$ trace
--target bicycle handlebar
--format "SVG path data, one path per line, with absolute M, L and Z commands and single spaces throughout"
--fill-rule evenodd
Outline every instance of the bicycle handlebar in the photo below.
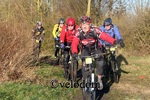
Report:
M 57 46 L 61 49 L 69 49 L 72 47 L 70 46 L 64 46 L 64 48 L 60 48 L 62 47 L 59 45 Z
M 63 48 L 68 49 L 72 48 L 70 47 L 72 46 L 66 46 Z
M 90 57 L 95 58 L 99 58 L 101 56 L 106 55 L 106 53 L 102 53 L 98 54 L 94 54 L 86 56 L 79 55 L 78 57 L 81 59 L 82 58 L 86 58 Z
M 116 48 L 114 49 L 118 48 L 118 45 L 113 45 L 111 46 L 105 46 L 106 50 L 109 50 L 111 48 Z

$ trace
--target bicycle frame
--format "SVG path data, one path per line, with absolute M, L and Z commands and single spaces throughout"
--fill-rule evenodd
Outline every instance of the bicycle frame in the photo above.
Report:
M 113 79 L 117 84 L 119 81 L 118 69 L 119 69 L 117 65 L 117 61 L 115 52 L 117 48 L 117 46 L 111 46 L 113 47 L 109 47 L 105 49 L 110 53 L 107 53 L 107 56 L 110 55 L 109 59 L 110 57 L 109 61 L 107 57 L 107 59 L 109 63 L 111 66 L 111 68 L 113 72 Z
M 58 61 L 59 65 L 63 65 L 63 58 L 64 50 L 66 49 L 70 49 L 70 47 L 71 46 L 64 46 L 66 47 L 62 49 L 59 44 L 58 47 L 60 49 L 58 53 L 59 53 L 58 56 Z M 71 62 L 71 57 L 70 59 L 71 55 L 69 58 L 69 62 L 70 60 Z M 70 50 L 69 51 L 69 56 L 70 54 Z M 70 62 L 67 63 L 69 64 Z
M 91 78 L 91 83 L 95 83 L 95 67 L 94 66 L 95 62 L 94 58 L 90 57 L 86 57 L 88 58 L 85 58 L 85 64 L 86 64 L 85 68 L 85 72 L 87 72 L 87 74 L 89 74 Z M 92 87 L 91 90 L 92 91 L 95 89 Z M 87 76 L 88 76 L 89 75 L 87 75 Z
M 73 58 L 72 57 L 71 51 L 69 51 L 69 57 L 70 55 L 69 59 L 69 63 L 68 61 L 69 66 L 68 70 L 69 74 L 69 78 L 70 78 L 72 82 L 76 82 L 77 76 L 78 64 L 78 60 L 77 60 Z M 70 46 L 66 46 L 65 48 L 70 49 Z
M 107 60 L 110 64 L 111 62 L 112 61 L 117 62 L 116 57 L 116 53 L 115 55 L 116 49 L 119 47 L 115 46 L 110 46 L 112 47 L 106 47 L 106 49 L 108 52 L 107 51 L 107 56 L 110 55 L 108 60 L 108 57 Z M 115 68 L 112 68 L 113 72 L 115 72 Z M 111 67 L 113 67 L 112 65 Z
M 71 73 L 72 68 L 71 70 L 72 64 L 71 65 L 72 58 L 71 53 L 70 46 L 66 46 L 64 47 L 66 48 L 62 49 L 62 55 L 64 51 L 65 50 L 68 49 L 69 51 L 69 57 L 68 66 L 69 64 L 68 69 L 64 69 L 65 73 L 67 73 L 66 79 L 67 77 L 68 81 L 70 79 L 72 74 Z M 64 59 L 64 58 L 63 57 L 63 59 Z M 73 79 L 73 81 L 74 81 L 74 80 Z

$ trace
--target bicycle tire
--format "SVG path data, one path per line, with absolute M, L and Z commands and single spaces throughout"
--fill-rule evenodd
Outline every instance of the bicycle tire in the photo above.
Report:
M 61 57 L 59 57 L 57 63 L 58 61 L 58 65 L 61 66 L 63 65 L 63 58 Z
M 58 55 L 57 59 L 57 63 L 60 67 L 63 66 L 63 59 L 62 50 L 60 49 L 57 55 Z
M 92 93 L 91 96 L 91 100 L 96 100 L 96 91 L 94 90 L 90 93 Z
M 96 90 L 95 89 L 91 91 L 91 89 L 90 91 L 91 87 L 87 88 L 89 87 L 86 87 L 82 89 L 83 99 L 84 100 L 95 100 L 96 98 Z M 89 73 L 86 73 L 84 78 L 86 78 L 82 80 L 85 80 L 85 83 L 91 83 L 91 73 L 87 74 Z M 96 80 L 95 74 L 94 76 L 94 80 Z
M 113 73 L 114 81 L 116 83 L 120 82 L 119 81 L 119 75 L 117 73 Z
M 83 98 L 83 100 L 92 100 L 91 97 L 91 93 L 89 89 L 88 87 L 87 89 L 86 85 L 82 90 Z M 83 82 L 85 82 L 85 84 L 89 82 L 87 81 L 90 81 L 89 76 L 88 77 L 86 76 L 84 80 L 83 78 Z
M 78 70 L 77 66 L 78 68 L 78 63 L 74 58 L 71 62 L 71 80 L 74 82 L 76 82 L 77 78 L 77 68 Z
M 119 82 L 119 78 L 118 71 L 117 72 L 116 67 L 118 67 L 115 61 L 111 61 L 111 65 L 113 73 L 113 79 L 115 83 L 118 83 Z

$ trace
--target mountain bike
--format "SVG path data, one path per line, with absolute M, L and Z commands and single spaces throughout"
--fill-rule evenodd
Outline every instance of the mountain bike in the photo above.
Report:
M 116 46 L 106 46 L 105 48 L 107 53 L 106 60 L 108 61 L 106 61 L 109 67 L 110 65 L 111 69 L 109 70 L 111 74 L 112 72 L 113 74 L 113 81 L 116 83 L 120 82 L 119 81 L 119 75 L 118 71 L 119 69 L 117 63 L 117 59 L 115 58 L 117 58 L 115 53 L 117 48 L 118 48 L 117 44 Z M 108 71 L 107 73 L 109 73 Z
M 97 79 L 97 77 L 95 73 L 96 64 L 95 63 L 95 59 L 100 57 L 101 56 L 105 54 L 106 53 L 102 53 L 100 54 L 93 54 L 89 56 L 82 56 L 80 57 L 85 59 L 85 61 L 84 74 L 82 80 L 83 84 L 85 84 L 85 85 L 82 89 L 83 97 L 84 100 L 96 100 L 96 91 L 98 87 L 99 89 L 100 85 L 96 79 Z M 87 86 L 88 83 L 89 86 Z
M 67 72 L 64 72 L 68 74 L 67 75 L 68 80 L 71 80 L 71 82 L 76 82 L 77 77 L 78 63 L 77 59 L 72 58 L 71 50 L 70 49 L 71 49 L 70 46 L 65 46 L 64 50 L 65 49 L 69 49 L 69 58 L 68 67 Z

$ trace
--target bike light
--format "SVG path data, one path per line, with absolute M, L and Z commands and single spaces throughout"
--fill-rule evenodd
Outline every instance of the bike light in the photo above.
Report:
M 39 43 L 39 40 L 36 40 L 36 43 Z
M 111 47 L 110 50 L 111 51 L 115 51 L 115 48 Z
M 92 58 L 86 58 L 85 61 L 86 64 L 91 64 L 92 62 Z

